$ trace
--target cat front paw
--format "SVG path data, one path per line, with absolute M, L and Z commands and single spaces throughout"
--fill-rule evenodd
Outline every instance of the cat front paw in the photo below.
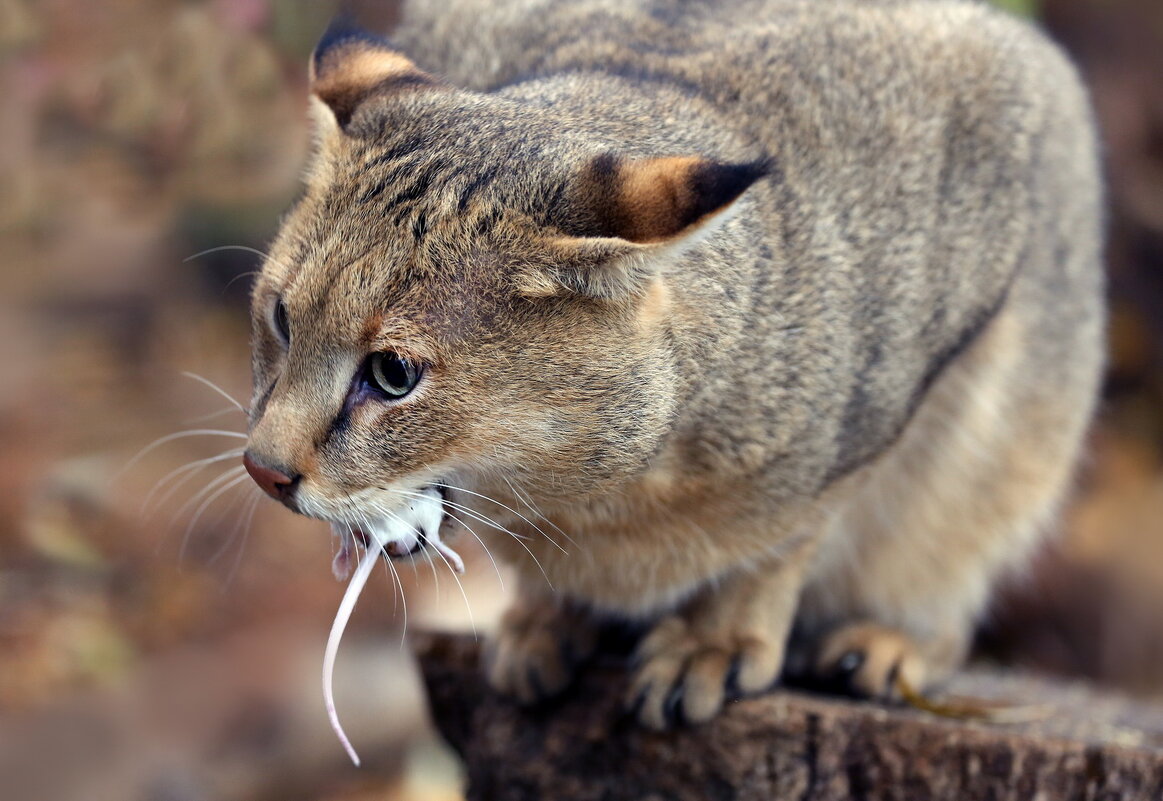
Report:
M 581 664 L 592 655 L 597 643 L 596 625 L 581 612 L 562 608 L 551 602 L 536 604 L 529 602 L 513 608 L 504 615 L 499 630 L 486 649 L 486 676 L 493 689 L 527 706 L 557 696 L 571 684 Z
M 730 699 L 762 692 L 773 686 L 778 677 L 783 660 L 784 648 L 782 641 L 748 632 L 703 632 L 680 616 L 671 616 L 660 621 L 641 642 L 635 656 L 636 668 L 625 703 L 642 725 L 655 730 L 663 730 L 685 723 L 700 723 L 712 719 Z
M 905 634 L 895 629 L 872 623 L 856 623 L 843 626 L 827 635 L 820 645 L 814 667 L 815 679 L 828 689 L 858 697 L 888 701 L 900 699 L 902 686 L 919 692 L 926 683 L 928 671 L 921 647 Z

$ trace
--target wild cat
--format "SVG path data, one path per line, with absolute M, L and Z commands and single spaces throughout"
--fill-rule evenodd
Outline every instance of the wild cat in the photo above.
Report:
M 1103 349 L 1100 185 L 1091 115 L 1076 74 L 1057 49 L 1034 30 L 977 2 L 866 0 L 527 0 L 507 2 L 409 3 L 391 43 L 340 23 L 327 32 L 310 64 L 316 146 L 302 198 L 288 214 L 253 290 L 253 399 L 245 463 L 260 487 L 295 511 L 331 522 L 344 539 L 340 569 L 354 538 L 397 558 L 418 551 L 451 561 L 448 544 L 478 538 L 520 576 L 520 588 L 493 644 L 487 673 L 494 688 L 528 703 L 562 691 L 594 647 L 596 626 L 611 618 L 645 625 L 625 699 L 649 728 L 710 720 L 730 697 L 764 692 L 785 672 L 837 680 L 859 695 L 882 697 L 939 680 L 963 660 L 970 633 L 999 574 L 1021 567 L 1065 494 L 1094 402 Z

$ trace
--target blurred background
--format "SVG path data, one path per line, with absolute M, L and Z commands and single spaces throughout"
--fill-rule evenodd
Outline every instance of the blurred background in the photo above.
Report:
M 365 593 L 339 657 L 338 708 L 366 767 L 352 769 L 326 722 L 318 676 L 326 634 L 343 589 L 330 575 L 331 543 L 325 528 L 261 501 L 249 480 L 235 480 L 244 416 L 207 381 L 244 403 L 249 393 L 247 299 L 250 273 L 294 194 L 307 147 L 305 63 L 335 4 L 303 0 L 0 0 L 0 540 L 0 796 L 17 800 L 458 799 L 457 763 L 429 733 L 415 672 L 400 642 L 404 603 L 392 581 L 378 576 Z M 1034 17 L 1074 56 L 1092 90 L 1102 129 L 1109 186 L 1110 370 L 1075 498 L 1031 574 L 1006 585 L 980 636 L 981 657 L 1085 679 L 1135 693 L 1163 695 L 1163 4 L 1156 0 L 1009 0 L 1007 9 Z M 486 631 L 505 598 L 488 560 L 472 554 L 465 583 L 472 614 L 448 573 L 402 570 L 409 626 Z M 393 0 L 383 0 L 377 23 L 391 24 Z

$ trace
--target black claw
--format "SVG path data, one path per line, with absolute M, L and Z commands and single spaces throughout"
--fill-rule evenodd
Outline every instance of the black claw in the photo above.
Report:
M 649 685 L 642 689 L 629 701 L 625 705 L 625 712 L 628 717 L 637 718 L 645 700 L 647 694 L 650 688 Z
M 735 699 L 743 697 L 743 693 L 738 683 L 739 675 L 741 671 L 741 657 L 737 654 L 732 660 L 724 681 L 724 688 L 725 694 L 728 699 Z
M 668 694 L 663 705 L 663 718 L 667 728 L 673 728 L 682 725 L 685 721 L 682 709 L 683 704 L 684 688 L 683 678 L 680 676 Z
M 851 678 L 862 666 L 865 660 L 865 654 L 857 650 L 850 650 L 842 655 L 835 663 L 833 673 L 836 678 L 846 680 Z
M 892 698 L 896 689 L 898 678 L 901 668 L 901 661 L 897 660 L 892 666 L 886 678 L 886 684 L 882 691 L 885 698 Z
M 829 675 L 823 677 L 825 689 L 832 692 L 851 696 L 861 694 L 856 690 L 853 679 L 864 664 L 866 657 L 865 653 L 859 650 L 851 650 L 842 654 L 833 665 Z

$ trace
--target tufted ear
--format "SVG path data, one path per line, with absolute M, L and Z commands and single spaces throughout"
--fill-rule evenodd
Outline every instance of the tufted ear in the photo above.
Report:
M 310 87 L 312 93 L 330 113 L 338 127 L 349 133 L 352 120 L 363 105 L 371 99 L 409 90 L 443 87 L 442 82 L 421 70 L 407 58 L 394 50 L 389 42 L 362 29 L 347 16 L 341 15 L 334 19 L 316 47 L 310 61 Z
M 749 186 L 771 171 L 770 162 L 724 163 L 696 156 L 622 160 L 608 153 L 590 160 L 575 181 L 568 219 L 557 222 L 569 235 L 553 241 L 557 284 L 582 294 L 607 298 L 644 291 L 651 277 L 665 271 L 667 263 L 728 219 L 735 202 Z
M 593 158 L 582 171 L 575 185 L 575 195 L 582 209 L 580 217 L 588 235 L 619 238 L 636 243 L 659 243 L 693 233 L 725 210 L 752 184 L 771 170 L 766 161 L 731 164 L 695 156 L 686 156 L 623 160 L 609 153 Z

